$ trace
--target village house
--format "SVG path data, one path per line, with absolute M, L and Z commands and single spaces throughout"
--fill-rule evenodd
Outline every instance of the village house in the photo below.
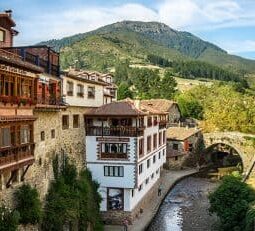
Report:
M 180 127 L 171 127 L 166 130 L 167 145 L 167 163 L 168 167 L 173 168 L 181 168 L 183 163 L 188 156 L 195 151 L 202 135 L 201 131 L 202 130 L 198 128 Z
M 0 13 L 0 96 L 0 199 L 9 201 L 8 200 L 14 186 L 26 181 L 30 177 L 28 176 L 35 161 L 34 149 L 35 151 L 34 132 L 34 122 L 36 118 L 33 114 L 33 110 L 36 105 L 36 97 L 37 75 L 43 73 L 43 68 L 25 61 L 20 56 L 5 49 L 13 44 L 13 37 L 19 33 L 12 28 L 16 25 L 15 24 L 11 16 L 11 11 Z
M 160 170 L 165 162 L 166 158 L 166 122 L 167 113 L 156 110 L 148 106 L 143 106 L 139 100 L 134 101 L 127 99 L 128 100 L 119 101 L 104 105 L 98 108 L 92 109 L 85 115 L 86 119 L 86 144 L 87 166 L 92 173 L 93 178 L 99 182 L 100 186 L 99 192 L 102 196 L 103 200 L 101 204 L 101 209 L 104 220 L 114 223 L 120 223 L 123 218 L 127 217 L 131 220 L 142 211 L 144 204 L 149 202 L 157 193 L 157 183 L 160 176 Z
M 168 121 L 167 125 L 169 128 L 170 124 L 172 127 L 173 125 L 177 127 L 181 120 L 181 113 L 179 107 L 177 103 L 171 100 L 163 99 L 151 99 L 147 100 L 142 100 L 141 103 L 144 106 L 148 106 L 153 108 L 156 110 L 158 110 L 166 112 L 168 115 Z

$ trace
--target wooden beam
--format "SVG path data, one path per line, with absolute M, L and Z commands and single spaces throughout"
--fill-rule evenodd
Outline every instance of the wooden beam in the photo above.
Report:
M 25 173 L 26 174 L 28 170 L 31 165 L 28 165 L 25 170 L 21 176 L 21 181 L 24 181 L 25 177 Z

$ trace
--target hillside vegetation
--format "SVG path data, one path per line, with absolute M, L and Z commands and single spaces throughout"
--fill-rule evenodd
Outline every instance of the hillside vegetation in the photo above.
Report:
M 197 60 L 206 62 L 240 73 L 255 73 L 255 61 L 242 58 L 237 56 L 229 55 L 226 51 L 211 43 L 204 41 L 190 33 L 174 30 L 162 23 L 154 22 L 123 21 L 102 27 L 91 32 L 83 33 L 57 40 L 52 40 L 39 43 L 48 45 L 60 51 L 62 56 L 61 61 L 62 68 L 66 68 L 71 65 L 75 65 L 80 68 L 94 69 L 99 71 L 106 70 L 114 66 L 117 60 L 129 59 L 131 63 L 139 63 L 144 64 L 149 62 L 147 57 L 151 54 L 157 55 L 170 61 L 186 61 Z

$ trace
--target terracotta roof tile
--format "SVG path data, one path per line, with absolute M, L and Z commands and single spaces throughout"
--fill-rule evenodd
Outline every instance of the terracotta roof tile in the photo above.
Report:
M 149 100 L 143 100 L 142 99 L 141 104 L 145 106 L 149 106 L 157 110 L 165 112 L 168 112 L 170 108 L 174 105 L 177 105 L 177 103 L 173 101 L 165 99 L 151 99 Z
M 166 134 L 167 139 L 175 140 L 179 140 L 182 141 L 199 132 L 201 132 L 201 129 L 195 128 L 178 127 L 171 127 L 167 129 Z

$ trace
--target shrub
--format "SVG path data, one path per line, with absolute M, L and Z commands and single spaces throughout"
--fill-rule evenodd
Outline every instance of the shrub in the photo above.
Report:
M 250 203 L 255 200 L 255 193 L 253 189 L 249 187 L 246 183 L 242 182 L 240 177 L 231 175 L 232 176 L 227 176 L 223 178 L 222 184 L 217 188 L 217 190 L 209 195 L 210 207 L 209 211 L 212 213 L 216 213 L 220 220 L 221 224 L 221 229 L 226 231 L 231 230 L 244 230 L 245 224 L 245 220 L 246 214 L 250 207 Z
M 16 209 L 19 213 L 20 215 L 20 223 L 25 224 L 36 224 L 40 222 L 42 217 L 42 211 L 41 204 L 38 193 L 36 189 L 31 187 L 30 185 L 26 184 L 27 185 L 22 185 L 15 193 L 16 198 L 17 202 Z
M 3 205 L 0 208 L 0 231 L 16 231 L 18 227 L 20 216 L 18 211 L 12 210 L 8 208 Z

